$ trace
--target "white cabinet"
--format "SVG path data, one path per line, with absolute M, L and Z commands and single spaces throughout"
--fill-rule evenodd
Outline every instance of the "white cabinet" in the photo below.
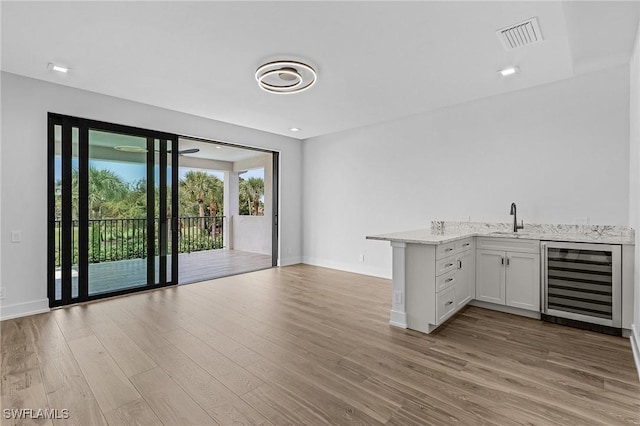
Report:
M 538 241 L 532 240 L 482 237 L 478 238 L 476 256 L 476 300 L 540 312 L 540 258 Z
M 505 305 L 505 284 L 506 276 L 504 266 L 505 252 L 485 249 L 478 249 L 476 255 L 476 300 Z
M 457 269 L 455 273 L 455 295 L 456 307 L 460 308 L 475 298 L 475 254 L 473 250 L 465 250 L 457 256 Z
M 531 253 L 507 252 L 506 283 L 506 305 L 518 308 L 540 312 L 540 295 L 541 291 L 540 282 L 540 255 Z
M 406 319 L 408 328 L 428 333 L 432 331 L 452 316 L 461 308 L 474 298 L 475 290 L 475 262 L 474 237 L 438 245 L 407 244 L 405 251 L 405 297 Z

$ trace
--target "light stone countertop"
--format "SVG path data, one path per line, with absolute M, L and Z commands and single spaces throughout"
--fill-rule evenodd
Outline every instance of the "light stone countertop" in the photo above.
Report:
M 366 239 L 419 244 L 431 244 L 436 245 L 476 236 L 485 236 L 501 238 L 508 238 L 527 239 L 543 241 L 562 241 L 592 243 L 621 244 L 635 244 L 635 231 L 628 227 L 604 225 L 583 225 L 525 224 L 524 228 L 516 233 L 512 233 L 512 223 L 456 222 L 433 221 L 430 229 L 423 229 L 367 236 Z

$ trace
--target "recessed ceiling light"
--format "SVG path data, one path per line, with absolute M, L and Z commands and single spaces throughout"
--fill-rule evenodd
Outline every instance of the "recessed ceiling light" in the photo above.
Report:
M 54 71 L 62 73 L 67 73 L 69 70 L 69 68 L 65 67 L 64 66 L 52 63 L 49 63 L 48 65 L 48 69 Z
M 216 149 L 222 149 L 222 146 L 216 146 Z
M 300 128 L 293 127 L 289 129 L 291 132 L 297 132 L 301 130 Z
M 500 70 L 499 73 L 503 76 L 507 76 L 512 75 L 518 72 L 519 72 L 519 68 L 516 66 L 512 67 L 510 67 Z

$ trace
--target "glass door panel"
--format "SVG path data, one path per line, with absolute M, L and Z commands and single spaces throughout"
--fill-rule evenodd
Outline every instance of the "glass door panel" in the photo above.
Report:
M 52 265 L 52 273 L 54 286 L 51 297 L 58 302 L 78 297 L 79 264 L 78 229 L 78 187 L 79 163 L 78 159 L 79 151 L 79 128 L 71 125 L 63 126 L 61 122 L 49 127 L 53 135 L 53 182 L 50 197 L 53 201 L 53 208 L 49 211 L 53 218 L 51 226 Z M 62 211 L 69 213 L 62 216 Z M 63 287 L 62 282 L 69 283 Z
M 49 262 L 49 298 L 51 307 L 176 283 L 177 266 L 176 229 L 172 224 L 172 209 L 177 210 L 177 199 L 172 193 L 176 190 L 177 170 L 169 166 L 176 163 L 177 153 L 171 153 L 171 145 L 177 143 L 177 136 L 155 132 L 53 114 L 49 114 Z
M 111 292 L 147 285 L 148 232 L 147 221 L 148 208 L 147 203 L 147 138 L 94 130 L 89 130 L 88 212 L 89 216 L 88 239 L 89 256 L 88 275 L 88 295 Z

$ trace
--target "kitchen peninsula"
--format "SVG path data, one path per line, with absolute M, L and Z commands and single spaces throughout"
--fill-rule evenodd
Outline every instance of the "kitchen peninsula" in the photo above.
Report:
M 620 320 L 597 318 L 593 321 L 619 328 L 624 333 L 631 328 L 633 308 L 633 280 L 634 230 L 623 226 L 526 224 L 523 230 L 514 233 L 512 224 L 502 223 L 458 222 L 433 221 L 428 229 L 367 236 L 370 240 L 389 241 L 393 249 L 392 276 L 393 280 L 391 325 L 431 333 L 469 303 L 479 306 L 540 319 L 546 300 L 542 284 L 544 280 L 546 255 L 545 246 L 554 242 L 583 243 L 586 248 L 595 249 L 614 247 L 619 267 L 613 266 L 612 280 L 619 283 L 618 288 L 612 282 L 610 316 L 618 315 Z

